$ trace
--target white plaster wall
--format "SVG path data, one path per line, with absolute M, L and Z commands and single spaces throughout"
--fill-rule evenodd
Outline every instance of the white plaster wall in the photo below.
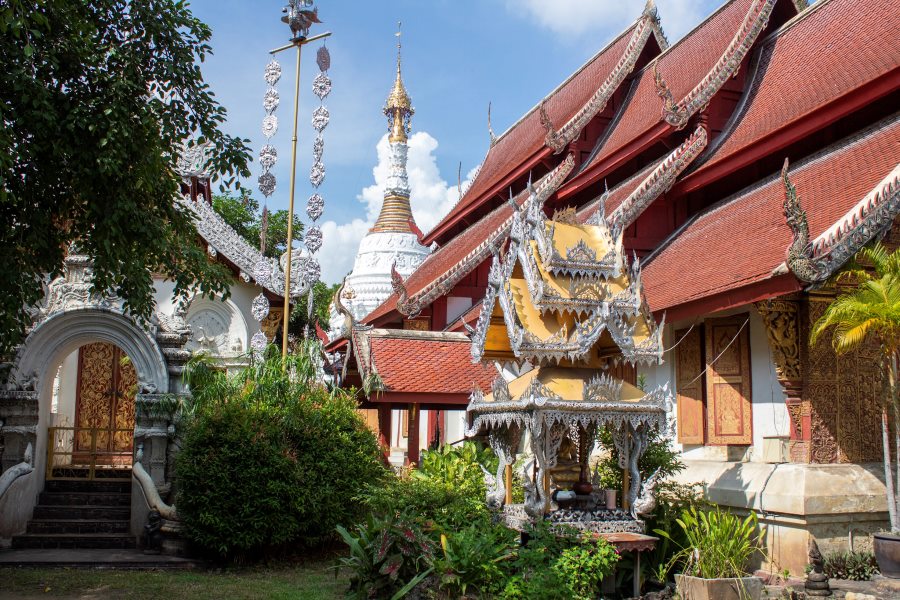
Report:
M 777 379 L 774 361 L 762 319 L 755 307 L 749 305 L 708 316 L 718 318 L 749 312 L 749 330 L 753 443 L 743 460 L 762 461 L 763 437 L 789 436 L 789 419 L 785 403 L 785 396 Z M 673 349 L 664 355 L 664 364 L 650 367 L 639 367 L 638 372 L 646 377 L 648 389 L 669 382 L 673 395 L 677 394 L 675 374 L 675 353 L 678 349 Z M 726 460 L 725 447 L 700 446 L 683 446 L 677 442 L 673 445 L 683 453 L 684 458 L 696 460 Z M 672 348 L 679 340 L 675 338 L 674 331 L 685 330 L 691 326 L 693 320 L 685 320 L 665 326 L 665 348 Z M 670 420 L 674 420 L 676 407 L 673 403 Z M 708 362 L 716 357 L 707 357 Z
M 76 350 L 68 355 L 63 361 L 59 373 L 59 382 L 56 411 L 55 415 L 52 419 L 54 425 L 62 426 L 66 422 L 73 427 L 75 423 L 75 410 L 77 379 L 78 359 L 78 351 Z
M 249 341 L 253 334 L 259 330 L 259 324 L 253 317 L 251 311 L 252 300 L 262 292 L 262 287 L 236 280 L 230 287 L 231 294 L 228 300 L 221 301 L 236 309 L 238 318 L 233 321 L 230 331 L 240 339 L 242 349 L 240 353 L 247 353 L 249 348 Z M 173 295 L 174 287 L 174 282 L 160 278 L 155 278 L 154 282 L 156 291 L 155 296 L 157 311 L 167 314 L 173 314 L 175 308 Z
M 465 424 L 466 414 L 465 410 L 449 410 L 444 412 L 444 422 L 443 426 L 447 443 L 452 443 L 461 440 L 465 437 Z

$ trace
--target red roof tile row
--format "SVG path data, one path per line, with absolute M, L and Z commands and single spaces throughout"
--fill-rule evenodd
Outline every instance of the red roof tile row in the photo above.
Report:
M 382 381 L 386 392 L 396 392 L 442 394 L 468 394 L 476 388 L 489 390 L 493 380 L 498 376 L 496 369 L 488 365 L 471 363 L 471 341 L 463 334 L 440 334 L 430 337 L 409 336 L 409 332 L 385 330 L 385 335 L 377 334 L 375 329 L 369 337 L 369 353 L 371 362 Z
M 784 188 L 779 174 L 774 174 L 758 184 L 731 197 L 704 212 L 671 237 L 643 267 L 643 280 L 647 300 L 652 310 L 661 311 L 772 278 L 773 270 L 785 261 L 785 253 L 793 238 L 783 214 Z M 789 175 L 797 190 L 801 204 L 807 213 L 811 239 L 816 237 L 835 223 L 900 163 L 900 114 L 790 167 Z
M 563 125 L 583 107 L 617 64 L 626 48 L 637 23 L 636 22 L 597 54 L 500 136 L 490 148 L 474 181 L 454 208 L 433 228 L 434 232 L 481 200 L 482 196 L 518 167 L 524 164 L 530 157 L 543 148 L 550 152 L 545 145 L 546 130 L 541 123 L 539 107 L 543 103 L 552 122 L 556 127 Z
M 867 83 L 900 68 L 900 56 L 896 41 L 900 32 L 900 1 L 876 2 L 861 2 L 857 0 L 821 0 L 764 41 L 752 60 L 755 70 L 743 103 L 733 117 L 720 142 L 694 173 L 701 173 L 724 160 L 739 154 L 757 142 L 811 114 Z
M 731 0 L 680 41 L 668 49 L 641 71 L 629 96 L 629 100 L 609 136 L 588 165 L 588 169 L 602 163 L 630 143 L 646 134 L 663 120 L 663 101 L 657 94 L 654 72 L 654 64 L 677 102 L 685 97 L 716 64 L 726 50 L 740 27 L 754 0 Z

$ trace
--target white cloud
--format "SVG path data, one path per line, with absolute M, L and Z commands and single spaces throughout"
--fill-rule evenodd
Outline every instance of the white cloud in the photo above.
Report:
M 351 270 L 359 243 L 377 218 L 383 201 L 383 193 L 389 172 L 389 145 L 387 133 L 377 143 L 377 163 L 373 170 L 374 183 L 362 189 L 356 199 L 362 204 L 360 213 L 364 212 L 365 219 L 359 218 L 343 225 L 329 220 L 323 224 L 322 273 L 322 280 L 328 283 L 338 282 Z M 424 232 L 430 230 L 458 201 L 457 183 L 449 183 L 441 176 L 434 153 L 438 146 L 438 141 L 427 132 L 415 132 L 409 139 L 408 170 L 411 193 L 411 205 L 417 225 Z M 472 169 L 463 183 L 463 190 L 474 175 L 476 169 Z
M 507 7 L 512 13 L 529 18 L 556 33 L 565 36 L 580 36 L 590 33 L 611 31 L 620 29 L 636 18 L 643 9 L 644 2 L 627 2 L 607 0 L 556 0 L 552 4 L 542 0 L 507 0 Z M 717 0 L 657 0 L 661 21 L 670 41 L 674 42 L 699 23 L 708 10 Z

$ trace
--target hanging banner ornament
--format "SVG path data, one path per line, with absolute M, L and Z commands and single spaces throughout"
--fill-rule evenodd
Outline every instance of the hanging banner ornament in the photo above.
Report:
M 270 141 L 277 131 L 278 127 L 277 117 L 273 114 L 280 102 L 280 98 L 275 86 L 281 77 L 282 72 L 281 65 L 273 58 L 266 66 L 264 70 L 264 77 L 267 87 L 263 100 L 263 107 L 266 113 L 262 123 L 262 132 L 266 139 L 266 143 L 260 151 L 259 155 L 262 172 L 258 179 L 258 186 L 260 191 L 266 199 L 274 193 L 276 185 L 276 179 L 270 171 L 277 161 L 277 151 Z M 261 232 L 261 238 L 265 237 L 265 232 Z

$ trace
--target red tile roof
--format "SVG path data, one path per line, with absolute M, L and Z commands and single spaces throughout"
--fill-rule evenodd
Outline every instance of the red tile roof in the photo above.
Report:
M 626 180 L 620 183 L 610 190 L 606 201 L 605 210 L 607 216 L 610 216 L 630 194 L 634 192 L 650 174 L 665 158 L 652 162 Z M 594 215 L 599 205 L 599 198 L 588 203 L 578 211 L 578 217 L 580 221 L 584 222 Z
M 591 161 L 587 168 L 600 164 L 617 152 L 663 122 L 663 101 L 657 94 L 654 72 L 654 64 L 670 89 L 676 102 L 687 96 L 717 63 L 729 45 L 747 15 L 754 0 L 730 0 L 700 25 L 643 69 L 634 84 L 628 100 L 612 131 Z
M 466 256 L 482 243 L 494 231 L 503 226 L 510 227 L 506 222 L 512 215 L 512 208 L 509 203 L 505 203 L 493 211 L 455 237 L 428 257 L 404 282 L 409 297 L 417 294 L 452 268 L 460 264 Z M 392 294 L 387 300 L 361 320 L 367 324 L 396 310 L 397 294 Z M 523 192 L 515 199 L 521 207 L 527 195 Z M 472 270 L 479 265 L 470 265 Z
M 786 251 L 792 240 L 792 235 L 783 215 L 784 187 L 778 173 L 727 199 L 703 213 L 680 230 L 643 266 L 643 278 L 646 296 L 652 311 L 664 310 L 769 279 L 773 270 L 785 261 Z M 790 174 L 808 218 L 810 237 L 814 238 L 830 227 L 867 194 L 900 163 L 900 115 L 896 115 L 791 167 Z
M 451 220 L 479 201 L 483 195 L 542 148 L 551 153 L 544 143 L 546 131 L 541 123 L 539 108 L 544 101 L 552 123 L 557 127 L 563 125 L 583 107 L 617 64 L 625 50 L 637 23 L 636 22 L 598 53 L 501 135 L 490 148 L 475 179 L 457 204 L 431 231 L 436 231 L 446 222 Z
M 368 342 L 368 355 L 372 366 L 381 378 L 385 392 L 428 394 L 468 394 L 476 388 L 487 390 L 498 374 L 494 367 L 479 363 L 473 365 L 471 355 L 471 341 L 466 335 L 459 333 L 444 333 L 373 329 L 359 338 L 364 343 Z
M 896 39 L 900 30 L 900 2 L 893 0 L 886 2 L 851 0 L 820 0 L 787 25 L 765 40 L 753 58 L 756 70 L 742 106 L 738 110 L 711 155 L 694 173 L 700 173 L 726 159 L 741 153 L 751 145 L 807 116 L 865 84 L 900 67 L 900 53 L 897 49 Z

